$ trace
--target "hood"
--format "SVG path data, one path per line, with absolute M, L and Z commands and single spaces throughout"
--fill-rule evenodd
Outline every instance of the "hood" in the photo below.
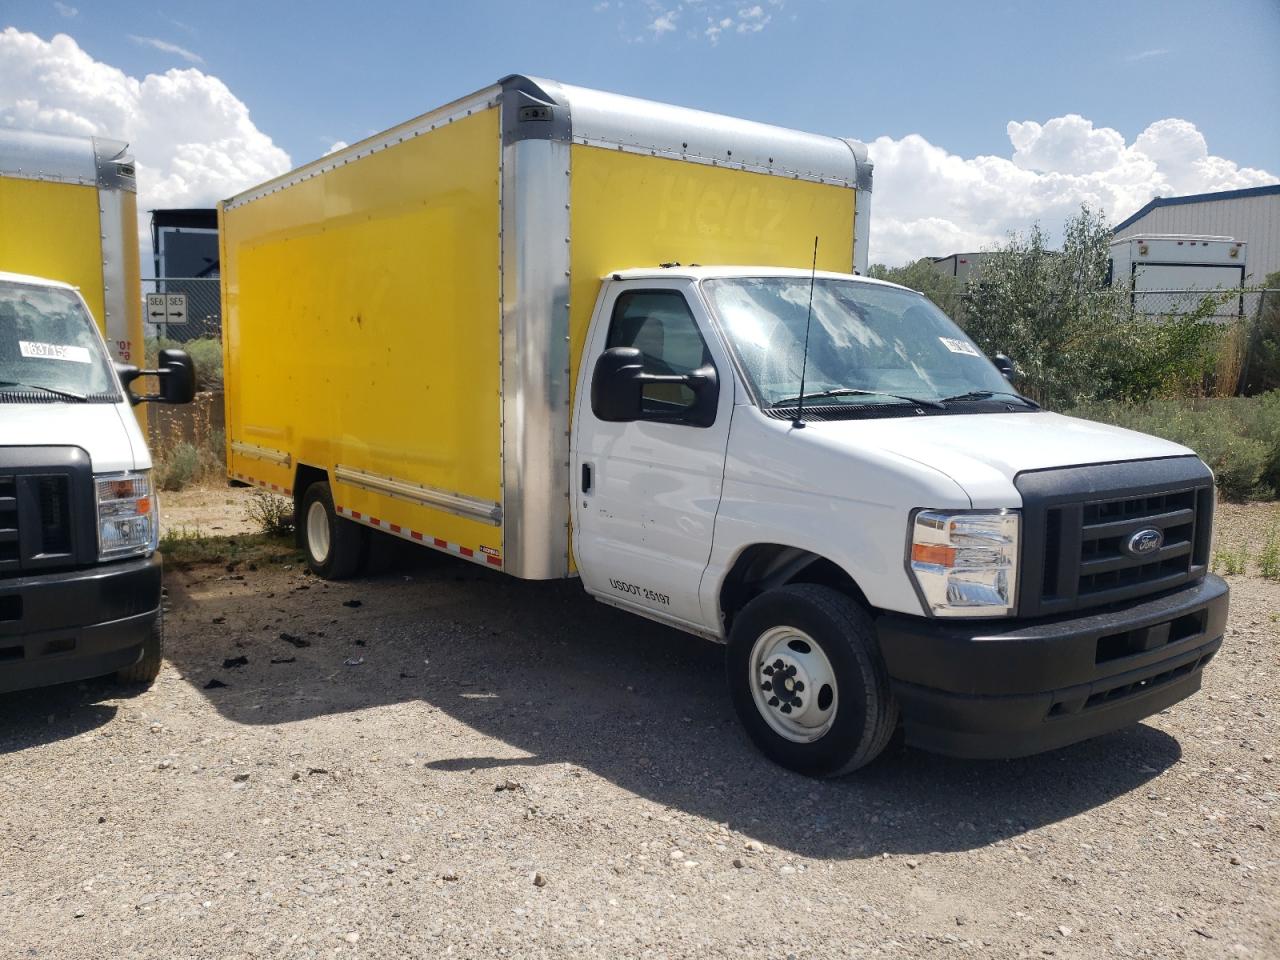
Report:
M 1190 449 L 1166 440 L 1113 426 L 1042 411 L 1031 413 L 982 414 L 813 422 L 807 428 L 829 440 L 856 450 L 870 448 L 931 467 L 949 476 L 966 491 L 976 507 L 1009 505 L 1013 478 L 1025 471 L 1123 461 L 1195 455 Z
M 0 446 L 78 446 L 89 454 L 94 472 L 116 472 L 151 466 L 136 420 L 127 404 L 97 403 L 60 403 L 0 404 Z

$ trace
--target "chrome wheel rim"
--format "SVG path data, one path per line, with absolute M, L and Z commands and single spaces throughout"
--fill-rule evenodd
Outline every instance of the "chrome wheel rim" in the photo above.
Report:
M 753 700 L 759 713 L 773 731 L 788 740 L 799 743 L 814 742 L 826 734 L 833 724 L 838 706 L 838 693 L 835 672 L 826 654 L 815 640 L 802 630 L 789 626 L 777 626 L 763 633 L 753 645 L 749 665 L 749 679 Z
M 327 559 L 330 549 L 330 536 L 329 519 L 323 503 L 318 500 L 312 502 L 308 509 L 306 521 L 307 544 L 310 555 L 314 563 L 323 564 Z

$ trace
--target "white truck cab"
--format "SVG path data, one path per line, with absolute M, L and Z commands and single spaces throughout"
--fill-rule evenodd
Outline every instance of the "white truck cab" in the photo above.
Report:
M 1006 757 L 1055 747 L 1134 721 L 1192 693 L 1222 640 L 1228 588 L 1207 572 L 1213 493 L 1211 473 L 1190 450 L 1165 440 L 1041 410 L 1017 392 L 989 359 L 924 296 L 896 285 L 848 275 L 753 267 L 674 267 L 617 272 L 603 281 L 580 369 L 572 429 L 574 554 L 585 589 L 607 603 L 728 643 L 729 691 L 748 730 L 765 752 L 789 766 L 824 775 L 859 766 L 880 752 L 901 716 L 908 742 L 961 756 Z
M 102 337 L 79 290 L 67 283 L 0 271 L 0 692 L 115 673 L 125 682 L 149 682 L 159 669 L 163 642 L 158 519 L 150 454 L 131 405 L 141 399 L 187 402 L 194 391 L 194 370 L 183 351 L 161 351 L 161 396 L 134 399 L 128 385 L 144 371 L 112 363 Z

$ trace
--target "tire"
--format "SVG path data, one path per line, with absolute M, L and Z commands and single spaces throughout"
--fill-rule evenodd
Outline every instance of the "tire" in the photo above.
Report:
M 834 778 L 868 765 L 886 748 L 897 726 L 898 712 L 870 616 L 855 600 L 830 588 L 811 584 L 792 584 L 771 590 L 753 599 L 736 617 L 728 640 L 726 667 L 731 701 L 747 733 L 761 751 L 779 765 L 810 776 Z
M 150 632 L 143 646 L 143 653 L 141 659 L 131 666 L 119 669 L 116 673 L 116 682 L 126 685 L 151 685 L 158 675 L 162 666 L 164 646 L 164 634 L 163 611 L 160 610 L 151 626 Z
M 308 486 L 303 497 L 299 519 L 303 547 L 310 571 L 325 580 L 340 580 L 350 578 L 358 572 L 365 558 L 369 531 L 353 521 L 336 515 L 329 483 L 321 481 Z

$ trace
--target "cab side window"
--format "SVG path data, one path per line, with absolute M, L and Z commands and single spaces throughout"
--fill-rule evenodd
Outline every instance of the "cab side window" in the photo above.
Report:
M 622 293 L 615 302 L 606 347 L 633 347 L 640 350 L 645 374 L 685 375 L 712 363 L 711 356 L 683 294 L 677 291 L 653 290 L 635 290 Z M 642 412 L 656 419 L 678 419 L 680 413 L 692 407 L 697 399 L 687 384 L 646 384 L 642 396 Z

